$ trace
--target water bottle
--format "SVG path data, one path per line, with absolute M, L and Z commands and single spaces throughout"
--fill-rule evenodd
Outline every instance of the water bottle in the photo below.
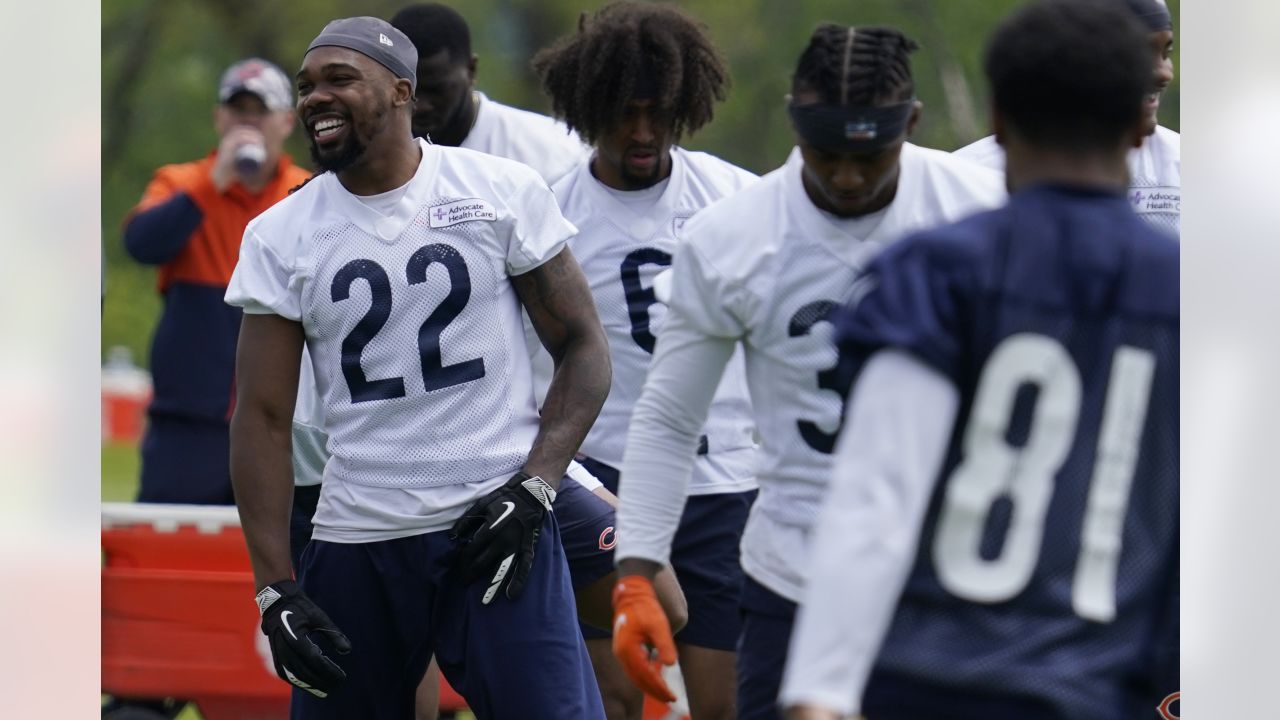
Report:
M 256 176 L 266 159 L 266 149 L 261 143 L 249 143 L 238 147 L 234 153 L 234 168 L 239 175 L 246 178 Z

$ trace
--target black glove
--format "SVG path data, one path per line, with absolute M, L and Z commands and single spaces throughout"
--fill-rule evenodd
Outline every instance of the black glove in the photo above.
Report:
M 346 673 L 323 653 L 314 639 L 325 634 L 336 653 L 344 655 L 351 651 L 351 643 L 322 610 L 307 597 L 294 581 L 286 580 L 264 587 L 255 597 L 262 617 L 262 630 L 268 639 L 276 672 L 280 678 L 320 698 L 339 687 L 346 680 Z
M 465 542 L 458 561 L 465 583 L 488 577 L 489 586 L 482 599 L 482 604 L 489 604 L 504 584 L 507 598 L 513 600 L 521 594 L 533 563 L 535 549 L 544 517 L 552 508 L 557 493 L 539 477 L 519 471 L 504 485 L 476 501 L 453 526 L 452 536 Z

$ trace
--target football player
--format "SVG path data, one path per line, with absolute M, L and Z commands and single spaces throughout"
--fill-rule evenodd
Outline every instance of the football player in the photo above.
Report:
M 471 51 L 469 25 L 455 9 L 434 2 L 403 7 L 389 22 L 411 40 L 419 56 L 416 72 L 418 85 L 413 117 L 413 134 L 440 145 L 462 147 L 522 162 L 537 171 L 550 185 L 590 152 L 572 131 L 548 117 L 504 105 L 473 89 L 478 59 Z M 562 485 L 554 505 L 585 634 L 597 633 L 610 625 L 616 497 L 576 461 L 571 461 L 567 476 L 578 482 Z M 295 487 L 291 526 L 291 548 L 295 569 L 310 538 L 325 464 L 329 457 L 321 407 L 308 354 L 304 352 L 293 426 Z M 687 613 L 684 599 L 670 569 L 660 573 L 656 589 L 671 622 L 683 626 Z M 418 691 L 417 716 L 431 720 L 438 714 L 439 670 L 433 661 Z M 552 360 L 544 350 L 535 354 L 535 391 L 541 402 L 551 378 Z M 526 337 L 531 349 L 542 350 L 541 344 L 526 315 Z
M 326 171 L 250 224 L 226 301 L 245 309 L 237 367 L 238 401 L 232 427 L 232 475 L 259 594 L 257 598 L 278 675 L 295 685 L 292 713 L 297 718 L 406 718 L 414 712 L 414 692 L 433 653 L 450 682 L 483 718 L 603 718 L 600 696 L 576 622 L 569 576 L 551 507 L 562 475 L 608 393 L 610 372 L 607 346 L 585 281 L 565 243 L 574 234 L 542 178 L 523 164 L 472 151 L 431 145 L 411 135 L 417 53 L 408 37 L 384 21 L 362 16 L 333 21 L 311 42 L 297 76 L 298 113 L 311 139 L 313 159 Z M 331 453 L 298 583 L 291 581 L 287 527 L 292 486 L 289 437 L 303 341 L 311 357 Z M 520 311 L 523 305 L 557 365 L 540 417 L 534 401 Z
M 1179 471 L 1179 250 L 1173 237 L 1138 218 L 1126 198 L 1126 155 L 1149 130 L 1150 65 L 1141 43 L 1144 28 L 1129 14 L 1104 0 L 1041 0 L 1016 11 L 991 38 L 983 64 L 994 95 L 994 135 L 1006 151 L 1011 196 L 1006 207 L 912 236 L 884 252 L 860 282 L 859 298 L 836 316 L 837 341 L 851 368 L 859 368 L 813 552 L 782 694 L 793 718 L 840 718 L 851 712 L 882 720 L 935 717 L 1123 720 L 1154 716 L 1159 699 L 1177 690 Z
M 1005 195 L 998 173 L 907 141 L 922 116 L 908 59 L 916 44 L 894 28 L 823 24 L 814 31 L 795 68 L 787 108 L 799 143 L 784 165 L 743 190 L 704 209 L 686 224 L 674 257 L 670 307 L 642 393 L 633 413 L 622 468 L 619 516 L 619 571 L 627 590 L 615 600 L 615 628 L 622 625 L 619 653 L 632 659 L 628 669 L 656 684 L 660 661 L 646 662 L 645 645 L 668 648 L 670 635 L 644 582 L 666 561 L 715 388 L 738 346 L 745 354 L 749 391 L 764 450 L 758 494 L 742 537 L 741 560 L 745 574 L 737 678 L 739 718 L 777 718 L 776 702 L 794 608 L 802 592 L 809 534 L 826 485 L 847 386 L 839 382 L 836 351 L 829 338 L 828 313 L 846 299 L 853 282 L 874 256 L 905 234 L 999 204 Z
M 608 337 L 614 372 L 610 393 L 581 450 L 583 465 L 615 492 L 632 409 L 639 395 L 666 312 L 655 292 L 655 277 L 671 264 L 685 222 L 705 206 L 756 181 L 756 176 L 710 154 L 687 151 L 674 143 L 711 122 L 715 102 L 723 98 L 729 75 L 702 25 L 684 11 L 669 5 L 624 2 L 611 4 L 583 22 L 578 29 L 535 57 L 534 64 L 557 115 L 595 147 L 593 154 L 552 187 L 564 214 L 580 231 L 569 244 L 588 281 Z M 701 440 L 688 502 L 675 509 L 679 522 L 670 558 L 687 600 L 690 621 L 675 637 L 693 720 L 734 718 L 734 649 L 739 631 L 738 606 L 743 578 L 737 549 L 755 490 L 756 453 L 754 431 L 741 357 L 736 358 L 716 393 L 707 422 L 698 430 Z M 596 669 L 613 668 L 613 673 L 600 673 L 610 718 L 641 718 L 644 697 L 619 668 L 607 633 L 587 632 Z

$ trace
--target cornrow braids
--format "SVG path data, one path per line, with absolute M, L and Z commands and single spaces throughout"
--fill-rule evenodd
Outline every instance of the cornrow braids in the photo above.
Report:
M 806 88 L 817 92 L 826 102 L 843 105 L 874 105 L 908 100 L 914 96 L 914 83 L 910 66 L 910 54 L 920 46 L 897 29 L 889 27 L 857 27 L 823 23 L 816 28 L 798 61 L 792 84 L 793 91 Z
M 532 64 L 552 102 L 553 113 L 592 144 L 614 125 L 638 90 L 655 88 L 657 104 L 670 116 L 676 137 L 697 131 L 712 119 L 714 102 L 723 100 L 730 80 L 723 59 L 710 40 L 703 25 L 675 6 L 624 1 L 607 6 L 588 19 L 585 13 L 580 17 L 578 30 L 537 53 Z

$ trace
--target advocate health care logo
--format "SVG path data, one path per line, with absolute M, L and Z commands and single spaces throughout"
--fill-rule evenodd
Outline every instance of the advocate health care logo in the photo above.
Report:
M 1180 704 L 1180 692 L 1174 692 L 1166 697 L 1157 707 L 1156 709 L 1160 716 L 1164 720 L 1179 720 L 1180 715 L 1174 713 L 1173 708 L 1175 704 Z

